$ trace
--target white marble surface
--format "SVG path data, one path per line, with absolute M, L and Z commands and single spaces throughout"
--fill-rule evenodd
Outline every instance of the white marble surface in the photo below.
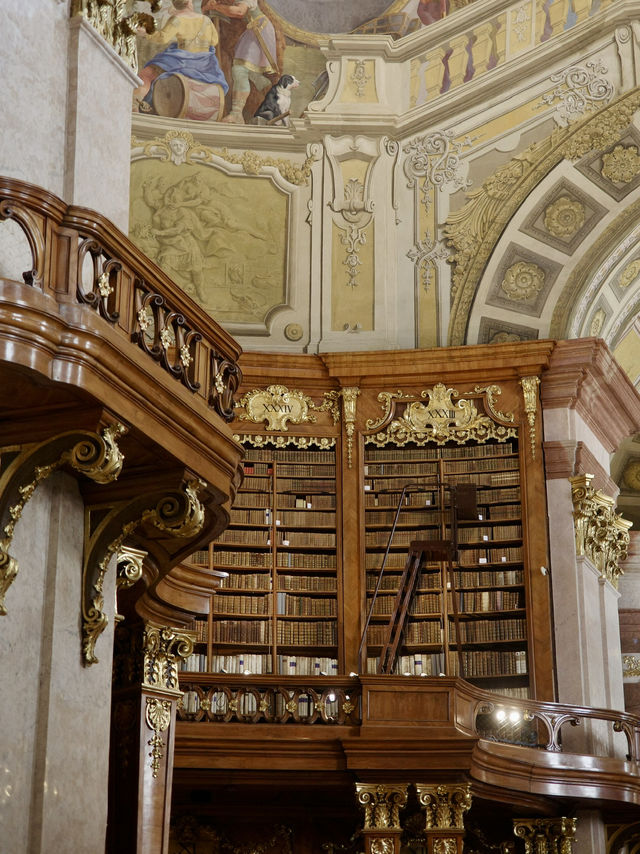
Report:
M 103 849 L 106 829 L 114 573 L 110 571 L 105 586 L 105 605 L 111 621 L 96 647 L 100 663 L 86 669 L 81 660 L 80 613 L 84 516 L 75 478 L 57 473 L 38 487 L 18 523 L 11 552 L 20 560 L 20 571 L 7 596 L 8 616 L 1 618 L 3 638 L 8 636 L 7 654 L 0 657 L 0 670 L 4 684 L 13 688 L 2 695 L 3 749 L 0 770 L 5 776 L 0 815 L 4 838 L 14 839 L 14 850 L 38 854 L 54 851 L 64 854 L 92 854 Z

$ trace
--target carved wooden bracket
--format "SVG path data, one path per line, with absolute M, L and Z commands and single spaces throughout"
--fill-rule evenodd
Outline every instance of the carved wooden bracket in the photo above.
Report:
M 316 422 L 317 418 L 315 413 L 328 411 L 331 415 L 334 424 L 338 423 L 340 416 L 337 400 L 339 395 L 339 391 L 330 391 L 323 394 L 324 401 L 317 405 L 310 397 L 299 390 L 290 390 L 284 385 L 271 385 L 264 389 L 255 389 L 246 393 L 236 405 L 240 409 L 245 409 L 238 416 L 239 420 L 251 421 L 255 423 L 266 422 L 268 431 L 287 431 L 289 421 L 295 424 Z
M 18 573 L 18 562 L 9 552 L 16 525 L 21 516 L 25 506 L 39 485 L 52 474 L 66 466 L 100 484 L 106 484 L 116 479 L 121 471 L 124 458 L 116 443 L 117 437 L 126 431 L 122 424 L 117 423 L 104 427 L 100 435 L 89 431 L 76 431 L 66 432 L 40 443 L 17 449 L 6 449 L 0 455 L 0 460 L 8 465 L 0 474 L 0 522 L 2 538 L 0 542 L 0 615 L 7 614 L 4 602 L 6 592 Z

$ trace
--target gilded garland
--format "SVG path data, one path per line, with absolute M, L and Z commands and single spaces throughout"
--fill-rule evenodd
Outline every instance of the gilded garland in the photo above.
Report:
M 451 440 L 461 445 L 471 440 L 482 442 L 492 439 L 503 441 L 517 435 L 513 413 L 506 414 L 496 409 L 495 396 L 501 393 L 500 386 L 477 387 L 462 398 L 456 389 L 438 383 L 431 389 L 423 390 L 419 398 L 415 395 L 406 395 L 401 391 L 394 393 L 382 392 L 377 396 L 382 405 L 383 415 L 376 421 L 370 418 L 365 426 L 372 434 L 366 437 L 366 442 L 382 446 L 390 443 L 402 446 L 409 442 L 421 445 L 432 442 L 441 445 Z M 479 411 L 473 400 L 481 401 L 484 412 Z M 404 410 L 398 415 L 398 409 Z

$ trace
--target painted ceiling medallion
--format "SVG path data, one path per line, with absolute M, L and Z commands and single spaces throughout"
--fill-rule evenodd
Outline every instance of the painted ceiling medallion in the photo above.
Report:
M 637 278 L 640 273 L 640 259 L 635 259 L 625 266 L 620 276 L 618 283 L 619 287 L 626 288 Z
M 600 173 L 606 178 L 616 183 L 621 183 L 625 184 L 630 182 L 640 174 L 640 154 L 637 147 L 633 145 L 628 146 L 618 145 L 609 153 L 602 156 L 603 165 Z
M 502 289 L 508 298 L 517 301 L 524 301 L 536 297 L 544 285 L 545 274 L 544 270 L 534 263 L 530 262 L 520 261 L 508 268 L 501 284 Z
M 585 223 L 585 206 L 580 202 L 563 195 L 546 208 L 544 218 L 544 224 L 549 233 L 558 238 L 571 238 Z

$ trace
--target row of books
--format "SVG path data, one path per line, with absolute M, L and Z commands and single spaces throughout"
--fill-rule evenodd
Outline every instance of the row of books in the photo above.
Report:
M 433 526 L 439 525 L 438 515 L 431 513 L 417 513 L 413 507 L 411 514 L 403 512 L 403 507 L 397 515 L 397 508 L 390 508 L 385 510 L 372 510 L 366 509 L 366 526 L 379 525 L 383 525 L 392 526 L 398 514 L 398 525 L 402 527 L 410 524 L 414 527 L 422 526 L 426 524 Z
M 212 624 L 212 642 L 217 643 L 236 643 L 240 644 L 251 643 L 267 644 L 271 642 L 271 621 L 253 620 L 215 620 Z
M 515 610 L 523 608 L 523 593 L 519 590 L 514 590 L 492 589 L 493 590 L 472 591 L 466 590 L 458 591 L 456 597 L 459 612 L 488 612 L 506 610 Z M 450 611 L 452 607 L 452 596 L 450 592 L 448 596 Z
M 526 619 L 511 618 L 513 619 L 459 621 L 459 634 L 456 638 L 455 625 L 450 621 L 449 628 L 449 638 L 451 642 L 470 643 L 474 643 L 498 641 L 514 641 L 526 639 Z
M 418 529 L 414 528 L 408 529 L 396 529 L 393 536 L 392 543 L 392 547 L 404 546 L 408 546 L 411 541 L 418 539 L 439 539 L 439 530 L 436 528 L 424 529 L 426 528 Z M 365 533 L 365 546 L 386 546 L 389 540 L 389 530 L 367 530 Z
M 310 464 L 294 463 L 278 463 L 276 471 L 278 477 L 286 476 L 299 477 L 330 477 L 335 476 L 336 472 L 335 463 L 331 464 L 324 464 L 316 463 Z
M 256 461 L 260 460 L 269 462 L 273 461 L 297 463 L 331 463 L 335 462 L 335 452 L 331 451 L 298 450 L 274 449 L 258 449 L 248 448 L 245 453 L 245 459 L 248 461 Z
M 524 580 L 524 571 L 521 569 L 496 569 L 492 570 L 472 571 L 467 570 L 463 571 L 454 571 L 454 581 L 457 589 L 479 587 L 493 587 L 519 585 L 523 584 Z
M 244 490 L 255 490 L 261 492 L 267 493 L 272 493 L 272 482 L 271 475 L 267 476 L 262 476 L 253 475 L 249 476 L 245 476 L 242 486 Z
M 299 553 L 279 551 L 276 556 L 276 564 L 278 567 L 299 568 L 326 569 L 335 569 L 337 565 L 337 559 L 335 554 L 327 554 Z
M 301 546 L 308 546 L 324 548 L 331 548 L 336 546 L 336 533 L 325 533 L 302 530 L 288 531 L 278 531 L 277 536 L 277 541 L 278 545 L 290 546 L 294 547 Z
M 365 508 L 385 507 L 395 511 L 401 498 L 401 488 L 397 492 L 387 493 L 380 495 L 370 490 L 366 490 L 365 499 L 364 497 Z M 436 505 L 436 492 L 432 490 L 427 490 L 419 492 L 411 492 L 405 494 L 402 506 L 410 508 L 421 508 L 432 505 Z
M 397 568 L 390 566 L 388 561 L 380 583 L 379 590 L 390 591 L 397 591 L 401 576 L 397 571 L 391 571 Z M 441 576 L 438 568 L 434 571 L 422 571 L 418 583 L 418 589 L 441 589 Z M 378 577 L 377 573 L 368 573 L 366 583 L 368 592 L 375 590 Z
M 264 568 L 267 569 L 271 567 L 272 561 L 271 551 L 267 551 L 263 552 L 257 551 L 244 552 L 233 549 L 228 550 L 219 547 L 217 542 L 213 554 L 213 562 L 214 566 L 231 567 Z
M 328 575 L 280 575 L 278 578 L 278 583 L 281 589 L 285 590 L 315 592 L 337 592 L 337 580 L 334 576 Z
M 489 505 L 485 507 L 478 506 L 479 514 L 485 519 L 489 521 L 499 521 L 509 519 L 520 519 L 522 514 L 520 504 L 506 504 L 504 505 Z
M 337 645 L 337 627 L 335 621 L 300 621 L 277 621 L 277 643 L 282 644 L 292 644 L 306 646 Z
M 500 541 L 518 539 L 522 539 L 522 525 L 514 524 L 516 525 L 501 525 L 470 527 L 462 527 L 458 528 L 458 543 L 468 543 L 486 541 Z
M 246 614 L 271 615 L 271 593 L 258 596 L 247 596 L 231 594 L 214 594 L 212 598 L 212 612 L 218 614 L 224 613 L 235 614 Z
M 484 651 L 464 651 L 460 653 L 466 676 L 511 676 L 528 674 L 526 650 L 506 651 L 482 650 Z M 451 659 L 453 675 L 458 675 L 458 655 L 452 655 Z
M 277 614 L 282 615 L 319 616 L 336 616 L 337 612 L 337 605 L 336 600 L 332 597 L 318 597 L 296 596 L 279 591 L 276 595 Z
M 237 589 L 258 590 L 262 591 L 271 589 L 271 575 L 266 573 L 252 573 L 236 572 L 226 578 L 222 579 L 220 586 L 223 589 Z
M 445 475 L 468 472 L 471 467 L 474 472 L 495 472 L 505 470 L 510 470 L 514 471 L 519 469 L 519 459 L 516 457 L 494 457 L 496 458 L 477 459 L 469 460 L 465 459 L 446 461 L 443 467 Z
M 266 547 L 268 543 L 268 529 L 232 528 L 227 528 L 219 537 L 216 544 L 253 545 L 262 545 Z
M 520 511 L 519 501 L 521 500 L 520 487 L 516 487 L 491 489 L 487 488 L 479 488 L 477 492 L 477 498 L 478 504 L 486 504 L 490 505 L 496 503 L 504 503 L 509 502 L 518 504 L 518 511 Z M 494 511 L 490 507 L 490 514 L 493 515 Z
M 277 493 L 277 509 L 335 510 L 336 504 L 335 494 L 303 494 L 297 495 L 285 493 Z M 273 502 L 272 490 L 267 491 L 242 491 L 237 494 L 234 502 L 233 509 L 250 508 L 270 509 Z
M 195 634 L 195 643 L 206 643 L 208 639 L 208 629 L 206 620 L 193 620 L 186 628 L 186 630 Z
M 180 661 L 179 671 L 198 672 L 207 672 L 207 658 L 206 654 L 198 653 L 194 653 Z
M 404 639 L 404 644 L 442 644 L 443 640 L 443 632 L 440 620 L 430 619 L 409 623 L 406 628 Z M 367 631 L 367 644 L 370 646 L 378 646 L 384 644 L 388 634 L 388 630 L 387 626 L 378 626 L 370 624 Z
M 410 461 L 412 462 L 394 462 L 366 463 L 363 468 L 365 477 L 379 476 L 404 475 L 408 475 L 412 478 L 418 475 L 435 475 L 438 470 L 437 462 Z
M 499 548 L 484 549 L 478 548 L 464 549 L 460 549 L 458 555 L 458 563 L 462 566 L 476 565 L 486 563 L 499 563 L 522 562 L 522 547 L 518 546 L 504 546 Z
M 394 675 L 411 676 L 438 676 L 445 675 L 445 657 L 443 653 L 438 653 L 428 654 L 422 653 L 416 654 L 398 656 L 394 670 Z M 377 673 L 379 662 L 379 657 L 367 657 L 367 673 L 372 674 Z
M 413 599 L 408 612 L 413 615 L 441 613 L 441 598 L 439 593 L 425 594 L 418 593 Z M 374 605 L 373 615 L 377 616 L 388 615 L 392 615 L 395 605 L 396 599 L 396 595 L 378 595 Z
M 243 463 L 244 475 L 254 475 L 263 476 L 273 474 L 273 468 L 271 463 L 263 462 L 258 462 L 246 461 Z
M 293 655 L 278 655 L 277 660 L 278 674 L 283 675 L 295 676 L 297 675 L 334 676 L 338 674 L 338 666 L 337 659 L 329 657 L 317 657 Z
M 310 491 L 317 492 L 327 492 L 335 495 L 336 487 L 335 479 L 316 478 L 311 481 L 308 477 L 303 479 L 298 478 L 278 477 L 278 491 L 282 491 L 305 494 Z
M 433 447 L 425 446 L 418 449 L 405 447 L 401 448 L 392 447 L 380 449 L 365 448 L 365 457 L 366 461 L 405 460 L 473 458 L 474 459 L 495 456 L 506 456 L 517 453 L 517 447 L 509 441 L 500 444 L 489 443 L 478 445 L 466 444 L 462 446 L 440 447 Z
M 335 512 L 307 511 L 279 511 L 275 513 L 269 508 L 263 509 L 232 509 L 230 521 L 232 525 L 247 525 L 274 526 L 331 527 L 335 528 Z

